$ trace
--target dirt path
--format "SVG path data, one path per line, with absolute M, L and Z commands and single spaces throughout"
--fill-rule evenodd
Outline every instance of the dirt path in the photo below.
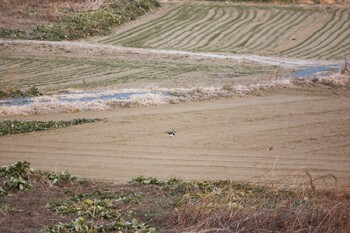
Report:
M 350 118 L 349 91 L 335 93 L 325 90 L 316 94 L 307 90 L 293 91 L 283 90 L 275 92 L 262 97 L 256 96 L 161 106 L 142 108 L 120 109 L 102 112 L 86 112 L 82 113 L 15 117 L 21 119 L 37 119 L 44 120 L 67 119 L 79 117 L 107 117 L 106 122 L 79 126 L 46 132 L 0 137 L 0 164 L 3 165 L 21 160 L 28 160 L 37 168 L 61 171 L 68 170 L 77 176 L 107 179 L 117 181 L 126 181 L 135 176 L 141 175 L 165 178 L 173 176 L 189 179 L 220 179 L 278 181 L 289 184 L 304 182 L 308 179 L 304 171 L 309 171 L 315 178 L 334 173 L 339 184 L 350 184 L 350 178 Z M 174 129 L 177 133 L 175 137 L 169 137 L 165 131 Z M 331 177 L 325 177 L 327 184 L 335 184 Z M 321 179 L 316 185 L 324 185 Z

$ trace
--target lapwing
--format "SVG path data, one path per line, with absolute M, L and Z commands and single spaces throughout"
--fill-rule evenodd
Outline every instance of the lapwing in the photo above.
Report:
M 175 136 L 176 133 L 175 130 L 171 130 L 173 131 L 168 131 L 167 134 L 171 137 Z

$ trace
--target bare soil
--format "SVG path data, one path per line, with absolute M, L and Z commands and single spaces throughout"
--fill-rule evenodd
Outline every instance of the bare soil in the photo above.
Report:
M 52 203 L 67 199 L 69 195 L 73 194 L 73 195 L 83 191 L 87 191 L 90 189 L 85 187 L 70 184 L 64 185 L 66 186 L 63 190 L 62 187 L 55 187 L 49 188 L 47 184 L 45 185 L 42 184 L 34 186 L 34 189 L 24 192 L 15 193 L 12 198 L 0 197 L 1 205 L 1 209 L 5 203 L 11 209 L 8 211 L 0 211 L 0 231 L 8 233 L 32 233 L 39 232 L 46 226 L 51 226 L 57 224 L 58 222 L 71 221 L 70 217 L 59 215 L 45 207 L 48 203 Z M 67 189 L 71 192 L 64 193 Z
M 325 178 L 318 180 L 317 185 L 323 186 L 346 185 L 350 183 L 349 169 L 350 165 L 350 119 L 349 90 L 305 89 L 280 89 L 272 90 L 262 96 L 255 96 L 171 105 L 125 109 L 116 109 L 111 111 L 16 117 L 16 119 L 57 120 L 85 117 L 95 117 L 106 118 L 105 122 L 50 131 L 11 136 L 1 137 L 0 142 L 1 165 L 23 160 L 30 161 L 36 168 L 62 171 L 67 170 L 76 175 L 83 177 L 98 178 L 116 181 L 126 181 L 135 176 L 141 175 L 165 178 L 174 176 L 186 179 L 224 179 L 272 182 L 281 184 L 298 185 L 308 180 L 305 171 L 311 172 L 314 178 Z M 169 137 L 165 131 L 176 130 L 176 137 Z

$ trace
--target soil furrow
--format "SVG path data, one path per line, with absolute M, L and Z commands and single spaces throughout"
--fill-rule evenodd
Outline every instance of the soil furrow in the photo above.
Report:
M 169 30 L 168 32 L 164 32 L 162 35 L 157 38 L 153 39 L 151 39 L 146 42 L 148 46 L 153 47 L 163 47 L 163 45 L 167 45 L 168 44 L 173 40 L 180 40 L 189 36 L 192 32 L 194 30 L 204 23 L 209 20 L 217 14 L 217 8 L 212 8 L 208 10 L 208 14 L 203 17 L 199 20 L 193 23 L 193 22 L 184 26 L 183 26 L 180 31 L 177 27 L 176 29 L 178 30 Z
M 285 50 L 280 53 L 285 54 L 292 56 L 297 53 L 301 51 L 307 47 L 311 45 L 314 45 L 315 41 L 319 40 L 320 37 L 328 32 L 328 30 L 333 28 L 336 23 L 337 23 L 338 13 L 341 14 L 341 16 L 344 12 L 344 10 L 340 10 L 338 10 L 340 9 L 335 10 L 331 17 L 321 28 L 316 31 L 305 40 L 291 49 Z

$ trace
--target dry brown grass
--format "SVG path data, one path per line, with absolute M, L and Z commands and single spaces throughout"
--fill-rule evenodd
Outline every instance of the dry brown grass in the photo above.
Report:
M 350 86 L 350 76 L 346 75 L 338 74 L 333 74 L 325 78 L 326 77 L 318 76 L 311 78 L 301 78 L 293 80 L 292 83 L 297 86 L 306 87 L 319 87 L 340 88 L 349 88 Z
M 31 29 L 40 24 L 51 22 L 58 22 L 61 18 L 69 16 L 75 11 L 86 10 L 96 10 L 111 1 L 109 0 L 64 0 L 66 1 L 58 0 L 30 0 L 26 1 L 18 0 L 2 0 L 0 6 L 0 28 L 19 28 L 23 30 Z
M 210 193 L 202 195 L 187 193 L 183 196 L 182 204 L 177 210 L 173 211 L 165 217 L 170 228 L 174 228 L 174 232 L 243 232 L 350 232 L 350 194 L 348 190 L 315 191 L 312 195 L 307 195 L 300 190 L 286 191 L 264 188 L 260 192 L 256 191 L 262 187 L 257 186 L 251 190 L 242 190 L 238 191 L 233 189 L 226 190 L 218 189 L 214 190 Z
M 130 219 L 134 218 L 156 228 L 157 232 L 297 232 L 350 232 L 350 187 L 319 190 L 312 184 L 314 180 L 310 174 L 310 182 L 303 188 L 274 188 L 269 186 L 224 180 L 224 181 L 185 181 L 174 179 L 163 181 L 152 178 L 137 178 L 129 184 L 118 184 L 88 181 L 65 182 L 57 186 L 51 186 L 42 180 L 33 181 L 33 189 L 23 192 L 15 192 L 13 196 L 0 197 L 0 232 L 39 232 L 44 226 L 56 224 L 60 221 L 69 221 L 76 218 L 73 214 L 66 217 L 48 209 L 47 204 L 57 203 L 61 200 L 68 200 L 77 195 L 89 195 L 93 194 L 99 196 L 103 194 L 129 197 L 128 201 L 119 203 L 115 208 L 124 216 Z
M 212 0 L 210 1 L 227 2 L 249 2 L 254 3 L 252 2 L 263 3 L 267 3 L 286 4 L 302 4 L 315 5 L 313 4 L 322 5 L 336 5 L 334 4 L 341 5 L 348 5 L 350 4 L 350 0 Z M 204 1 L 202 0 L 192 0 L 195 1 Z M 187 0 L 182 0 L 185 1 Z
M 11 65 L 9 68 L 9 69 L 5 75 L 2 79 L 1 82 L 2 80 L 1 86 L 3 87 L 4 91 L 8 92 L 13 88 L 15 84 L 14 83 L 17 67 L 17 65 Z
M 344 60 L 344 62 L 341 69 L 341 74 L 345 75 L 350 76 L 350 55 L 348 55 Z
M 350 88 L 350 55 L 344 59 L 344 62 L 340 70 L 340 73 L 336 72 L 327 72 L 326 74 L 322 75 L 317 75 L 313 77 L 299 78 L 292 81 L 293 84 L 297 86 L 315 86 L 319 87 L 340 88 Z

